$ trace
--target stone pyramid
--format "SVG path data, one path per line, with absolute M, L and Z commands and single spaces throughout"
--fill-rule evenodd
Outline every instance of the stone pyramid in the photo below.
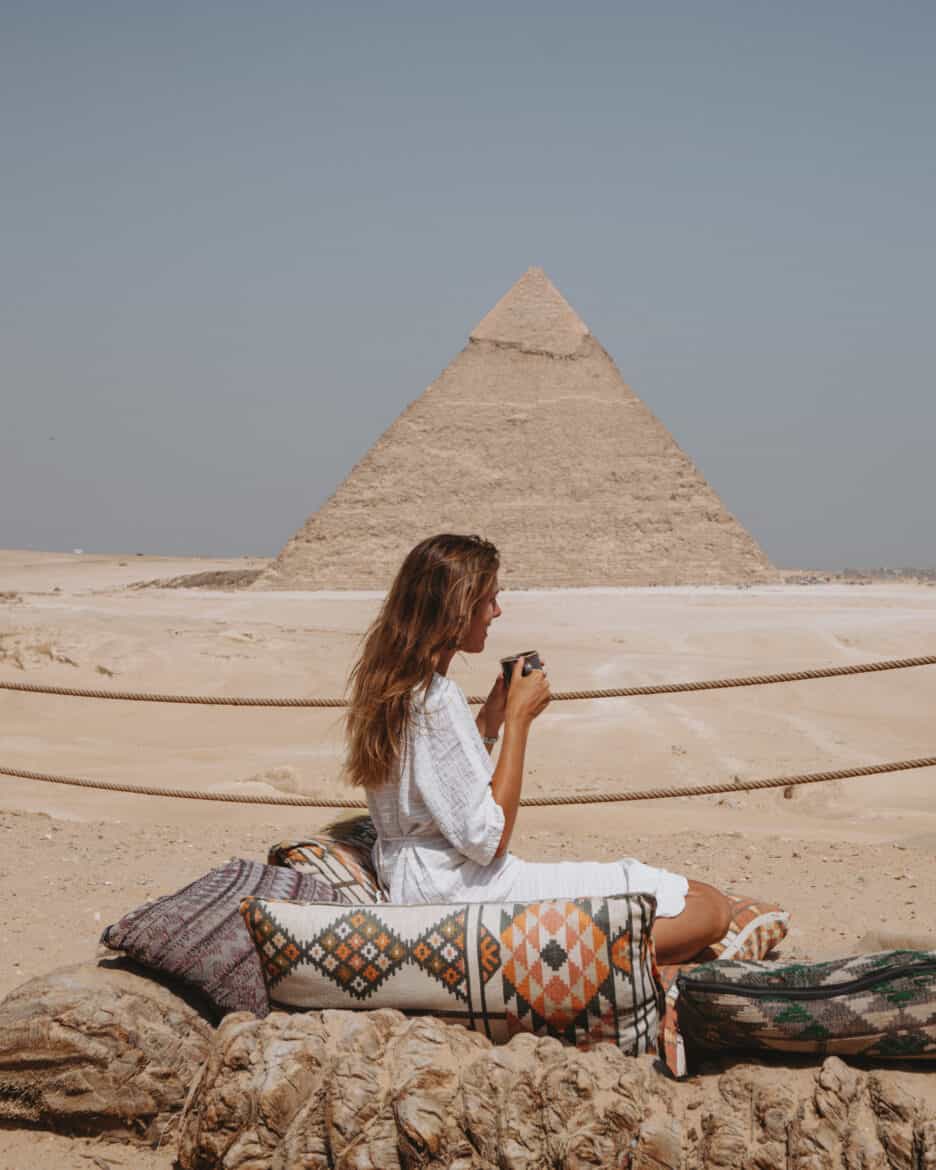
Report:
M 255 585 L 262 589 L 386 589 L 407 551 L 422 538 L 443 531 L 478 533 L 494 541 L 501 551 L 501 584 L 515 588 L 763 582 L 776 579 L 775 571 L 756 542 L 730 513 L 665 428 L 625 384 L 612 360 L 540 268 L 531 268 L 477 325 L 464 349 L 426 391 L 403 412 L 356 465 L 328 501 L 295 534 Z

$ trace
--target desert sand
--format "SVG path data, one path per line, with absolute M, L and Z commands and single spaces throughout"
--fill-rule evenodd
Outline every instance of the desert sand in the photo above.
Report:
M 825 957 L 876 948 L 899 938 L 936 946 L 935 768 L 773 792 L 522 811 L 512 845 L 532 859 L 633 856 L 733 889 L 780 902 L 794 916 L 782 957 Z M 133 583 L 225 569 L 251 575 L 265 562 L 41 553 L 0 551 L 0 679 L 90 687 L 230 695 L 340 695 L 360 637 L 379 604 L 380 594 L 145 587 Z M 469 694 L 487 690 L 500 655 L 536 646 L 557 690 L 733 676 L 928 654 L 936 647 L 936 587 L 898 584 L 856 586 L 799 586 L 635 588 L 506 592 L 484 656 L 456 658 L 451 673 Z M 829 680 L 697 694 L 553 704 L 534 727 L 528 758 L 526 794 L 607 791 L 832 769 L 936 754 L 936 667 Z M 0 929 L 0 996 L 35 974 L 95 956 L 101 929 L 140 902 L 173 890 L 233 855 L 262 859 L 270 842 L 313 830 L 336 815 L 328 810 L 263 808 L 96 792 L 2 777 L 0 866 L 8 909 Z M 342 750 L 340 711 L 217 708 L 83 700 L 0 691 L 0 765 L 126 782 L 223 791 L 347 797 L 339 778 Z M 0 1170 L 44 1170 L 48 1167 L 170 1167 L 172 1153 L 9 1130 L 0 1132 Z

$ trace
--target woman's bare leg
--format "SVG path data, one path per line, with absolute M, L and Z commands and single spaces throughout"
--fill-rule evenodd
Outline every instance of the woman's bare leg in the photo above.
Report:
M 730 923 L 731 913 L 729 900 L 717 889 L 703 882 L 689 880 L 685 909 L 676 917 L 656 919 L 652 932 L 659 964 L 684 962 L 694 957 L 706 947 L 724 936 Z

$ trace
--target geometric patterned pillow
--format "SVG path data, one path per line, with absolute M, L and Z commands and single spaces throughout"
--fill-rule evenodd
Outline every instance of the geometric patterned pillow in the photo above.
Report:
M 386 901 L 385 896 L 379 886 L 371 855 L 376 833 L 371 818 L 364 816 L 335 824 L 316 835 L 296 841 L 285 841 L 271 847 L 267 860 L 270 865 L 288 867 L 298 871 L 315 875 L 328 882 L 337 893 L 337 900 L 345 904 L 369 904 Z
M 701 963 L 716 959 L 763 960 L 787 935 L 790 915 L 775 904 L 741 895 L 727 894 L 731 907 L 731 921 L 723 939 L 707 948 L 691 962 L 660 966 L 660 977 L 665 993 L 665 1005 L 661 1021 L 660 1055 L 670 1072 L 679 1079 L 687 1074 L 687 1065 L 684 1040 L 678 1021 L 678 991 L 676 979 L 680 973 L 690 971 Z
M 699 965 L 679 978 L 681 1023 L 698 1047 L 751 1049 L 884 1059 L 936 1059 L 936 951 L 894 950 L 818 962 L 789 964 L 726 960 Z
M 650 932 L 655 912 L 655 899 L 646 893 L 608 897 L 521 903 L 480 903 L 354 906 L 308 905 L 251 896 L 240 908 L 259 953 L 273 1004 L 310 1009 L 366 1009 L 386 1007 L 457 1021 L 500 1042 L 521 1031 L 547 1035 L 584 1047 L 609 1040 L 631 1055 L 656 1050 L 660 999 Z
M 104 930 L 101 942 L 113 950 L 121 951 L 140 964 L 191 985 L 207 997 L 221 1016 L 228 1011 L 250 1011 L 262 1017 L 270 1011 L 262 968 L 251 940 L 244 930 L 239 911 L 241 901 L 248 895 L 290 898 L 302 901 L 335 902 L 336 894 L 318 877 L 243 859 L 232 859 L 179 890 L 138 907 Z

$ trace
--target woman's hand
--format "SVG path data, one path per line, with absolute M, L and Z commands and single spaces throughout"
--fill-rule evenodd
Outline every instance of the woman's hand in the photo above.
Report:
M 546 709 L 551 699 L 550 689 L 545 670 L 535 669 L 523 676 L 524 659 L 520 657 L 513 665 L 510 687 L 507 692 L 505 719 L 511 722 L 516 721 L 527 726 Z
M 499 734 L 505 719 L 507 696 L 507 687 L 502 673 L 499 672 L 496 680 L 479 712 L 477 719 L 477 724 L 482 737 L 496 738 Z
M 491 783 L 493 797 L 504 812 L 504 829 L 494 857 L 502 857 L 507 851 L 516 819 L 522 786 L 525 752 L 530 727 L 533 721 L 547 706 L 551 698 L 549 684 L 544 670 L 536 669 L 523 676 L 524 659 L 519 658 L 513 667 L 506 702 L 504 741 Z

